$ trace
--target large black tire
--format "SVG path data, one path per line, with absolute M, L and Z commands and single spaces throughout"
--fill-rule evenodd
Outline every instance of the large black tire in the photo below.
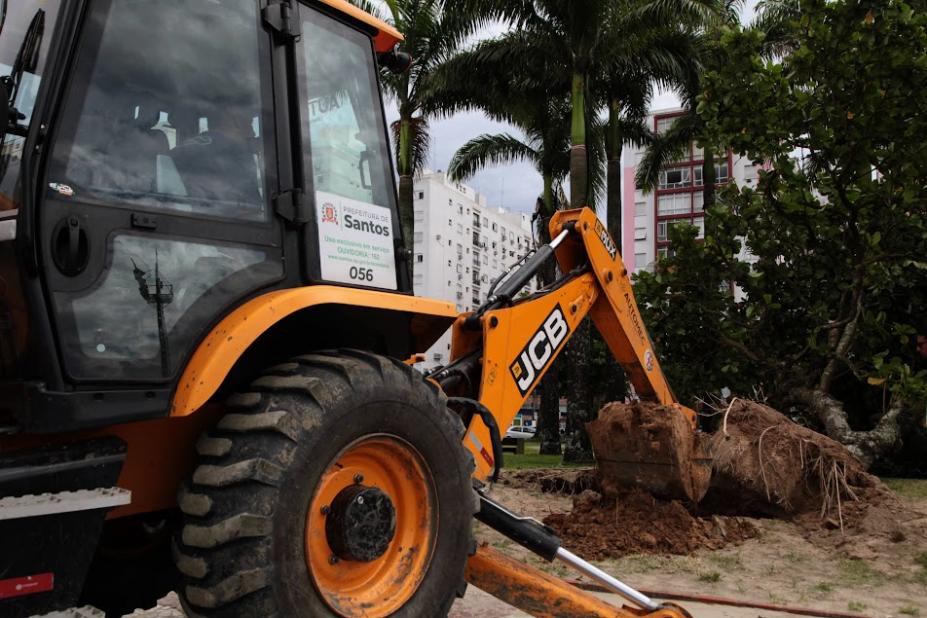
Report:
M 227 415 L 196 444 L 202 462 L 178 495 L 184 523 L 175 544 L 175 562 L 182 575 L 181 599 L 190 614 L 230 617 L 338 617 L 315 588 L 307 564 L 304 545 L 307 511 L 320 478 L 345 446 L 371 434 L 393 435 L 414 447 L 432 474 L 439 518 L 431 562 L 416 592 L 393 616 L 430 617 L 445 616 L 463 584 L 464 565 L 472 547 L 472 516 L 478 506 L 471 484 L 472 458 L 460 442 L 464 431 L 460 418 L 447 409 L 445 395 L 417 372 L 400 361 L 358 351 L 346 350 L 302 356 L 268 370 L 247 389 L 227 400 Z

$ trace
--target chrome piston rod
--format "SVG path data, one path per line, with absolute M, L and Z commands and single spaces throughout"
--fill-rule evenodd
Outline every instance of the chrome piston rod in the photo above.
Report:
M 571 552 L 561 547 L 557 550 L 556 558 L 582 574 L 594 580 L 610 590 L 646 609 L 652 611 L 659 609 L 659 605 L 647 596 L 617 579 L 595 566 L 580 558 Z

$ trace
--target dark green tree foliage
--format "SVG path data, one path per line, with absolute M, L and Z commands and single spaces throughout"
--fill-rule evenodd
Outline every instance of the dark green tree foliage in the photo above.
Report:
M 689 404 L 698 393 L 727 385 L 743 396 L 760 386 L 778 408 L 791 409 L 830 436 L 846 444 L 868 465 L 892 455 L 923 421 L 927 399 L 927 361 L 918 352 L 915 336 L 927 334 L 927 115 L 927 13 L 925 3 L 801 0 L 793 17 L 779 22 L 778 36 L 791 41 L 781 60 L 764 59 L 769 47 L 760 31 L 727 28 L 721 40 L 722 62 L 704 76 L 698 112 L 714 142 L 730 144 L 736 153 L 767 164 L 756 189 L 728 187 L 709 211 L 705 243 L 693 242 L 690 231 L 676 234 L 677 256 L 662 263 L 655 274 L 642 276 L 637 284 L 665 365 L 676 389 Z M 757 260 L 750 271 L 733 259 L 735 238 L 743 239 Z M 735 303 L 728 283 L 736 280 L 746 299 Z

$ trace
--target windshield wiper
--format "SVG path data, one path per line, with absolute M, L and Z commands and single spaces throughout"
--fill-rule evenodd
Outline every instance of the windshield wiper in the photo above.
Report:
M 27 117 L 15 108 L 15 104 L 22 81 L 23 75 L 27 72 L 34 72 L 38 64 L 42 40 L 44 36 L 45 22 L 45 9 L 39 9 L 32 18 L 9 75 L 2 77 L 0 81 L 8 93 L 9 117 L 6 121 L 8 125 L 6 132 L 14 135 L 25 136 L 28 128 L 18 123 Z M 6 0 L 4 0 L 3 9 L 3 16 L 5 17 Z

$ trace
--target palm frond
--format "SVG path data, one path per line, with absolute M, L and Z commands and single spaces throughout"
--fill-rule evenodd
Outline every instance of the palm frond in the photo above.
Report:
M 638 187 L 650 192 L 658 183 L 660 171 L 668 164 L 683 157 L 695 137 L 695 126 L 696 120 L 692 114 L 687 114 L 679 117 L 669 130 L 661 135 L 655 135 L 649 147 L 646 151 L 638 167 L 635 181 Z
M 801 15 L 800 4 L 798 0 L 761 0 L 757 6 L 757 15 L 750 26 L 764 33 L 765 37 L 764 46 L 764 51 L 768 57 L 783 56 L 796 47 L 798 43 L 798 38 L 795 26 Z
M 535 163 L 538 158 L 538 152 L 523 141 L 507 133 L 498 134 L 483 134 L 470 140 L 458 149 L 449 165 L 448 174 L 450 179 L 457 181 L 467 180 L 480 170 L 488 166 L 526 160 Z

